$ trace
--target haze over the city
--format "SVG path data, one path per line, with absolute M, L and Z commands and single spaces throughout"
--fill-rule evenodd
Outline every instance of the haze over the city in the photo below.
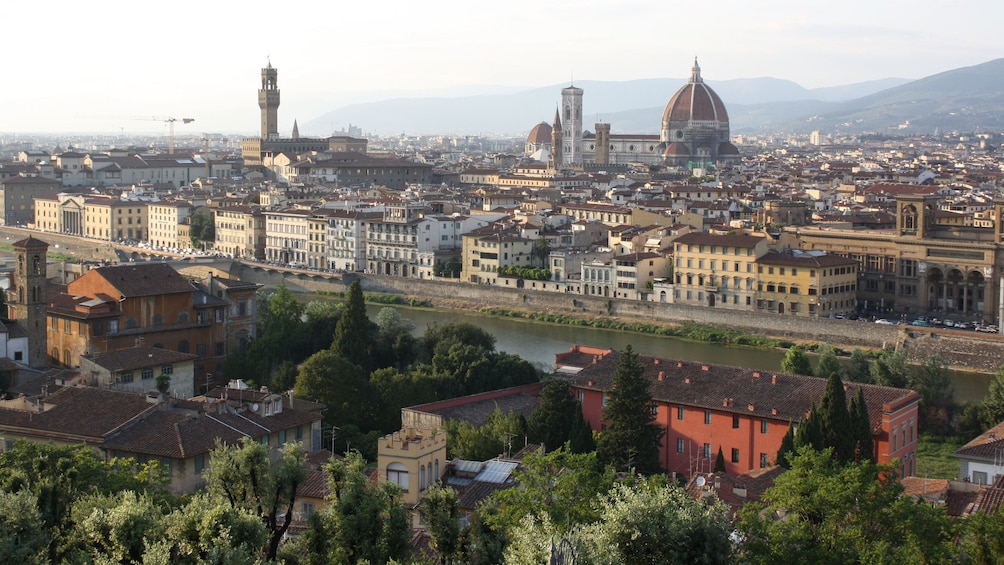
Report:
M 1004 20 L 1004 3 L 988 0 L 960 2 L 913 1 L 871 2 L 852 0 L 836 5 L 787 1 L 751 3 L 730 0 L 709 5 L 617 0 L 535 2 L 516 0 L 500 5 L 441 0 L 436 2 L 324 3 L 285 6 L 257 1 L 230 3 L 179 1 L 157 6 L 118 1 L 92 4 L 55 0 L 43 9 L 25 2 L 4 6 L 5 42 L 9 47 L 7 85 L 0 93 L 0 133 L 62 132 L 165 132 L 165 118 L 196 118 L 193 124 L 175 126 L 179 135 L 209 132 L 254 134 L 259 123 L 255 92 L 260 86 L 260 69 L 269 62 L 280 70 L 280 131 L 288 133 L 295 118 L 302 123 L 347 103 L 413 96 L 458 96 L 558 84 L 572 80 L 622 80 L 686 76 L 696 54 L 709 81 L 766 76 L 789 79 L 809 88 L 840 85 L 891 77 L 916 78 L 1001 57 L 998 24 Z

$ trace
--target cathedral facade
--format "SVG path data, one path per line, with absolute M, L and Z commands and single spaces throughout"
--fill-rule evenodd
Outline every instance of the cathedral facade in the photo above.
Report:
M 638 163 L 686 169 L 710 169 L 737 164 L 741 158 L 739 151 L 731 142 L 728 113 L 720 97 L 703 80 L 696 58 L 688 82 L 671 97 L 664 110 L 659 134 L 630 134 L 612 133 L 609 124 L 596 123 L 593 132 L 584 132 L 582 128 L 582 110 L 583 90 L 573 86 L 562 89 L 560 111 L 561 123 L 559 127 L 557 116 L 553 128 L 561 132 L 562 144 L 560 151 L 552 147 L 552 153 L 561 157 L 554 166 L 572 167 L 585 164 L 604 165 L 619 165 Z M 540 128 L 534 128 L 530 138 L 540 139 Z M 528 137 L 527 148 L 536 147 Z

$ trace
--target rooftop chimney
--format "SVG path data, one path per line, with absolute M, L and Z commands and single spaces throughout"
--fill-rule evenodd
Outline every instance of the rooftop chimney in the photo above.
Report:
M 778 380 L 778 378 L 776 374 L 774 375 L 772 375 L 771 382 L 771 384 L 777 384 Z
M 750 403 L 748 406 L 748 410 L 751 411 L 751 412 L 755 410 L 755 408 L 754 404 Z
M 772 408 L 771 412 L 775 417 L 778 413 L 778 410 L 776 408 Z
M 659 358 L 655 358 L 653 361 L 653 364 L 658 365 L 660 364 L 660 360 Z
M 678 361 L 677 363 L 677 367 L 680 368 L 684 367 L 683 366 L 683 361 Z
M 690 377 L 686 377 L 684 381 L 685 384 L 691 384 L 691 380 Z
M 761 372 L 759 371 L 755 371 L 751 374 L 754 379 L 762 377 L 761 376 Z
M 706 364 L 701 366 L 702 371 L 706 372 L 710 370 L 710 366 Z
M 660 371 L 657 377 L 658 381 L 663 381 L 665 377 L 665 373 L 662 371 Z

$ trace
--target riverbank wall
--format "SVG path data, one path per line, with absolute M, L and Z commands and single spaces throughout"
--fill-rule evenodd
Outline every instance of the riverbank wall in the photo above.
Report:
M 452 281 L 414 279 L 365 274 L 348 274 L 342 279 L 320 273 L 288 271 L 235 262 L 230 275 L 272 286 L 284 284 L 293 291 L 306 292 L 345 291 L 352 280 L 359 280 L 365 292 L 392 294 L 427 301 L 438 307 L 472 310 L 489 307 L 570 315 L 587 319 L 606 317 L 649 323 L 675 324 L 690 323 L 729 328 L 795 341 L 820 343 L 846 349 L 857 347 L 875 349 L 887 346 L 902 348 L 913 362 L 923 362 L 929 355 L 938 354 L 954 369 L 995 373 L 1004 362 L 1004 336 L 949 329 L 886 325 L 850 320 L 811 318 L 653 302 L 648 302 L 470 284 Z

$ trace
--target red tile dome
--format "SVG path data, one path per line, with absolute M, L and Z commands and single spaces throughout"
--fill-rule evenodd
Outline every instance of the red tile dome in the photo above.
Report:
M 712 121 L 727 124 L 729 120 L 725 106 L 720 97 L 709 87 L 704 82 L 700 75 L 700 68 L 695 59 L 690 81 L 676 92 L 669 101 L 665 108 L 663 116 L 663 126 L 665 130 L 671 123 L 675 122 L 684 124 L 688 122 L 699 121 L 707 122 Z
M 552 126 L 544 122 L 542 122 L 533 127 L 528 136 L 526 142 L 528 144 L 538 145 L 543 144 L 550 144 L 552 140 Z

